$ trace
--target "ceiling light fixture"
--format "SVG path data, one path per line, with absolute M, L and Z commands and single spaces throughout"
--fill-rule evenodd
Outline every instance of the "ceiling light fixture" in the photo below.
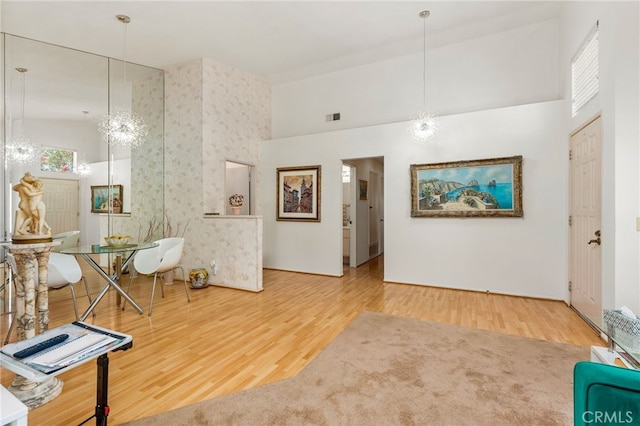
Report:
M 145 140 L 148 134 L 148 130 L 144 121 L 140 115 L 132 111 L 131 108 L 115 108 L 107 117 L 100 122 L 99 129 L 105 139 L 111 146 L 120 147 L 129 147 L 134 148 L 142 144 Z M 126 69 L 127 63 L 126 58 L 127 24 L 131 21 L 129 17 L 125 15 L 117 15 L 116 19 L 124 25 L 123 38 L 123 78 L 122 91 L 124 100 L 126 100 Z
M 93 171 L 90 165 L 84 161 L 76 163 L 73 173 L 80 177 L 87 177 L 92 175 Z M 89 115 L 90 111 L 83 110 L 82 112 L 86 118 Z M 86 149 L 87 144 L 85 139 L 83 145 Z M 84 153 L 83 156 L 84 158 Z
M 92 169 L 90 165 L 85 162 L 80 162 L 82 163 L 77 164 L 73 173 L 81 177 L 86 177 L 92 175 Z
M 27 68 L 18 68 L 15 70 L 21 74 L 21 115 L 18 128 L 19 128 L 19 133 L 12 130 L 13 136 L 7 145 L 8 155 L 14 163 L 23 164 L 33 163 L 37 159 L 39 152 L 37 146 L 29 139 L 24 136 L 25 103 L 26 81 L 25 83 Z
M 430 11 L 426 10 L 420 12 L 419 15 L 423 20 L 423 102 L 422 109 L 416 116 L 412 118 L 411 125 L 411 129 L 414 139 L 418 141 L 426 141 L 432 138 L 439 128 L 437 114 L 429 111 L 426 106 L 426 18 L 430 16 Z

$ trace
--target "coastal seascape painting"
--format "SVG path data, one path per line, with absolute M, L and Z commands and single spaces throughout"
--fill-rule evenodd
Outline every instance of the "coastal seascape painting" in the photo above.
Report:
M 500 158 L 430 164 L 411 165 L 411 217 L 523 217 L 522 198 L 522 156 Z

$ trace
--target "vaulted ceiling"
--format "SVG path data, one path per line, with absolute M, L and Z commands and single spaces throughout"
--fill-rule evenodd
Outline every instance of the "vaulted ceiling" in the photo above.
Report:
M 266 1 L 48 1 L 5 0 L 0 3 L 2 31 L 8 33 L 116 58 L 123 58 L 124 25 L 116 20 L 115 15 L 124 14 L 132 18 L 126 29 L 126 57 L 128 61 L 159 68 L 200 58 L 209 58 L 266 78 L 274 83 L 296 79 L 418 52 L 423 48 L 423 21 L 417 14 L 426 8 L 432 12 L 427 21 L 427 49 L 513 28 L 556 16 L 562 2 L 526 1 Z

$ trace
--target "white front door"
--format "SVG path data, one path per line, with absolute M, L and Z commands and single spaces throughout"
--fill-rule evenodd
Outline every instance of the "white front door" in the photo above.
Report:
M 43 191 L 45 192 L 43 200 L 47 208 L 46 217 L 46 221 L 51 228 L 52 235 L 73 230 L 79 230 L 79 211 L 78 207 L 79 199 L 79 184 L 78 180 L 55 179 L 39 178 L 43 183 Z M 89 203 L 84 207 L 89 209 Z
M 570 165 L 571 174 L 570 179 L 570 280 L 571 284 L 570 303 L 580 313 L 592 318 L 599 318 L 602 311 L 601 250 L 601 243 L 606 243 L 607 236 L 601 234 L 601 119 L 599 116 L 570 137 L 570 150 L 571 154 Z

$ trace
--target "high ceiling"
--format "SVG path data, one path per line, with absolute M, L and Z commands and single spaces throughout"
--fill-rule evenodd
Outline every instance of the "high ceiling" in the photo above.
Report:
M 131 17 L 131 23 L 126 26 L 126 61 L 159 68 L 200 58 L 208 58 L 266 78 L 276 83 L 419 52 L 423 45 L 423 22 L 417 13 L 428 8 L 432 14 L 426 21 L 428 49 L 434 47 L 497 32 L 547 19 L 557 15 L 561 2 L 521 1 L 442 1 L 433 2 L 401 1 L 112 1 L 56 1 L 2 0 L 1 4 L 1 28 L 4 32 L 116 58 L 123 58 L 124 25 L 116 20 L 115 15 L 124 14 Z

